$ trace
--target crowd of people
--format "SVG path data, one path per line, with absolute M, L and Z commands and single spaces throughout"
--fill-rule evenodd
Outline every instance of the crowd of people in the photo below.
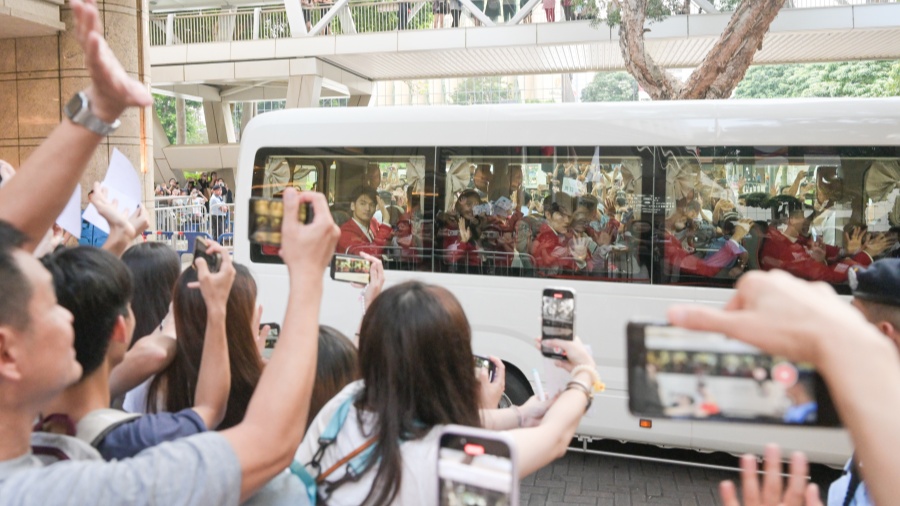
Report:
M 412 281 L 385 288 L 381 260 L 369 254 L 371 281 L 365 291 L 365 312 L 354 340 L 318 322 L 326 267 L 343 236 L 322 193 L 285 190 L 280 256 L 287 268 L 287 309 L 274 353 L 266 361 L 261 353 L 269 331 L 261 323 L 253 276 L 215 242 L 183 272 L 166 244 L 133 244 L 148 222 L 140 212 L 130 216 L 111 206 L 98 206 L 112 229 L 104 248 L 62 247 L 36 257 L 35 252 L 65 205 L 103 136 L 66 119 L 0 188 L 0 370 L 0 501 L 4 504 L 361 504 L 434 504 L 437 499 L 437 438 L 444 425 L 459 424 L 508 432 L 516 444 L 519 476 L 529 475 L 564 454 L 600 382 L 593 356 L 579 340 L 551 340 L 545 344 L 561 349 L 566 359 L 555 362 L 571 374 L 566 390 L 545 402 L 533 397 L 520 406 L 496 408 L 503 386 L 504 363 L 494 357 L 496 380 L 472 373 L 472 329 L 458 300 L 443 287 Z M 891 414 L 900 395 L 900 320 L 900 260 L 883 260 L 857 272 L 853 307 L 846 304 L 828 286 L 801 281 L 783 272 L 752 273 L 739 280 L 734 298 L 722 309 L 699 305 L 672 307 L 667 315 L 673 324 L 693 329 L 723 332 L 773 353 L 814 364 L 822 374 L 857 448 L 846 478 L 831 491 L 888 505 L 900 492 L 893 465 L 900 445 Z M 75 37 L 83 49 L 92 84 L 85 92 L 92 115 L 110 124 L 129 107 L 151 105 L 149 90 L 126 74 L 105 43 L 95 0 L 71 0 Z M 783 499 L 776 451 L 767 449 L 767 475 L 760 498 L 766 504 L 817 503 L 815 487 L 805 488 L 803 456 L 793 457 L 793 474 Z M 743 460 L 745 504 L 761 503 L 750 460 Z M 367 217 L 378 204 L 370 190 L 361 190 L 353 206 Z M 474 220 L 464 207 L 476 207 L 474 196 L 460 211 L 456 229 L 461 236 Z M 314 219 L 306 224 L 296 219 L 301 204 L 313 207 Z M 722 486 L 724 504 L 737 504 L 734 485 Z M 550 201 L 549 219 L 562 212 Z M 374 232 L 353 222 L 363 237 Z M 113 407 L 121 402 L 132 407 L 130 413 Z

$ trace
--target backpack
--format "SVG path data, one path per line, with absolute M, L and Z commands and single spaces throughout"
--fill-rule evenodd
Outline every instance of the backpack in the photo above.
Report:
M 326 504 L 328 495 L 343 484 L 349 481 L 356 481 L 369 467 L 369 461 L 377 446 L 375 437 L 370 438 L 360 446 L 326 470 L 320 469 L 320 463 L 325 451 L 335 440 L 345 422 L 354 398 L 352 395 L 341 404 L 318 439 L 319 447 L 310 462 L 305 465 L 294 460 L 289 468 L 290 472 L 299 478 L 306 488 L 310 504 Z M 346 464 L 346 471 L 344 476 L 332 482 L 326 481 L 328 476 Z M 307 469 L 307 465 L 317 470 L 319 474 L 314 477 Z
M 117 427 L 142 415 L 111 409 L 100 409 L 87 414 L 76 426 L 66 415 L 53 414 L 43 419 L 37 423 L 31 436 L 32 453 L 46 466 L 63 460 L 104 460 L 97 448 L 99 444 L 108 433 Z M 66 434 L 53 433 L 44 431 L 44 425 L 48 422 L 57 422 L 66 425 Z

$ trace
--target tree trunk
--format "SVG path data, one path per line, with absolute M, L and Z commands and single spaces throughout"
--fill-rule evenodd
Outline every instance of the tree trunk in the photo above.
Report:
M 679 83 L 670 73 L 658 66 L 647 51 L 644 42 L 644 25 L 646 17 L 647 0 L 623 0 L 618 2 L 621 14 L 621 22 L 619 28 L 619 41 L 626 69 L 637 81 L 644 90 L 655 100 L 666 100 L 675 98 L 679 88 Z
M 770 25 L 786 0 L 745 0 L 740 3 L 719 39 L 685 83 L 680 83 L 669 73 L 658 66 L 646 50 L 643 39 L 647 0 L 621 0 L 620 45 L 627 70 L 654 100 L 685 99 L 728 98 L 744 76 L 756 53 L 762 46 L 763 39 Z

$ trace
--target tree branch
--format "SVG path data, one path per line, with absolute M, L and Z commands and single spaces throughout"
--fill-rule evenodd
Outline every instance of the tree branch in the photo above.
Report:
M 626 69 L 637 81 L 644 90 L 655 100 L 666 100 L 678 98 L 681 87 L 680 83 L 666 70 L 659 67 L 647 51 L 644 42 L 644 26 L 648 4 L 647 0 L 622 0 L 618 2 L 621 14 L 621 21 L 619 27 L 619 41 Z
M 702 63 L 694 70 L 676 98 L 683 99 L 728 98 L 733 90 L 743 78 L 757 51 L 761 48 L 763 39 L 771 24 L 786 0 L 744 0 L 738 6 L 720 38 L 707 54 Z

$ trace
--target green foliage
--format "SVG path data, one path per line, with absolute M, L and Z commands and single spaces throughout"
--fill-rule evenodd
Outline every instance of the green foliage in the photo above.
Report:
M 177 132 L 176 105 L 175 97 L 153 94 L 155 111 L 159 117 L 168 140 L 170 144 L 175 144 Z M 207 142 L 205 128 L 200 121 L 200 116 L 202 113 L 202 103 L 186 100 L 185 105 L 185 144 L 202 144 Z
M 492 104 L 515 102 L 519 102 L 519 95 L 513 82 L 504 82 L 503 78 L 498 76 L 480 77 L 468 78 L 459 82 L 450 95 L 451 104 L 463 105 Z
M 873 97 L 900 96 L 900 62 L 880 61 L 853 61 L 819 64 L 800 64 L 757 66 L 751 67 L 734 92 L 734 98 L 783 98 L 806 97 Z
M 627 72 L 604 72 L 596 74 L 592 81 L 582 90 L 581 97 L 581 102 L 605 102 L 634 101 L 638 100 L 638 84 Z

